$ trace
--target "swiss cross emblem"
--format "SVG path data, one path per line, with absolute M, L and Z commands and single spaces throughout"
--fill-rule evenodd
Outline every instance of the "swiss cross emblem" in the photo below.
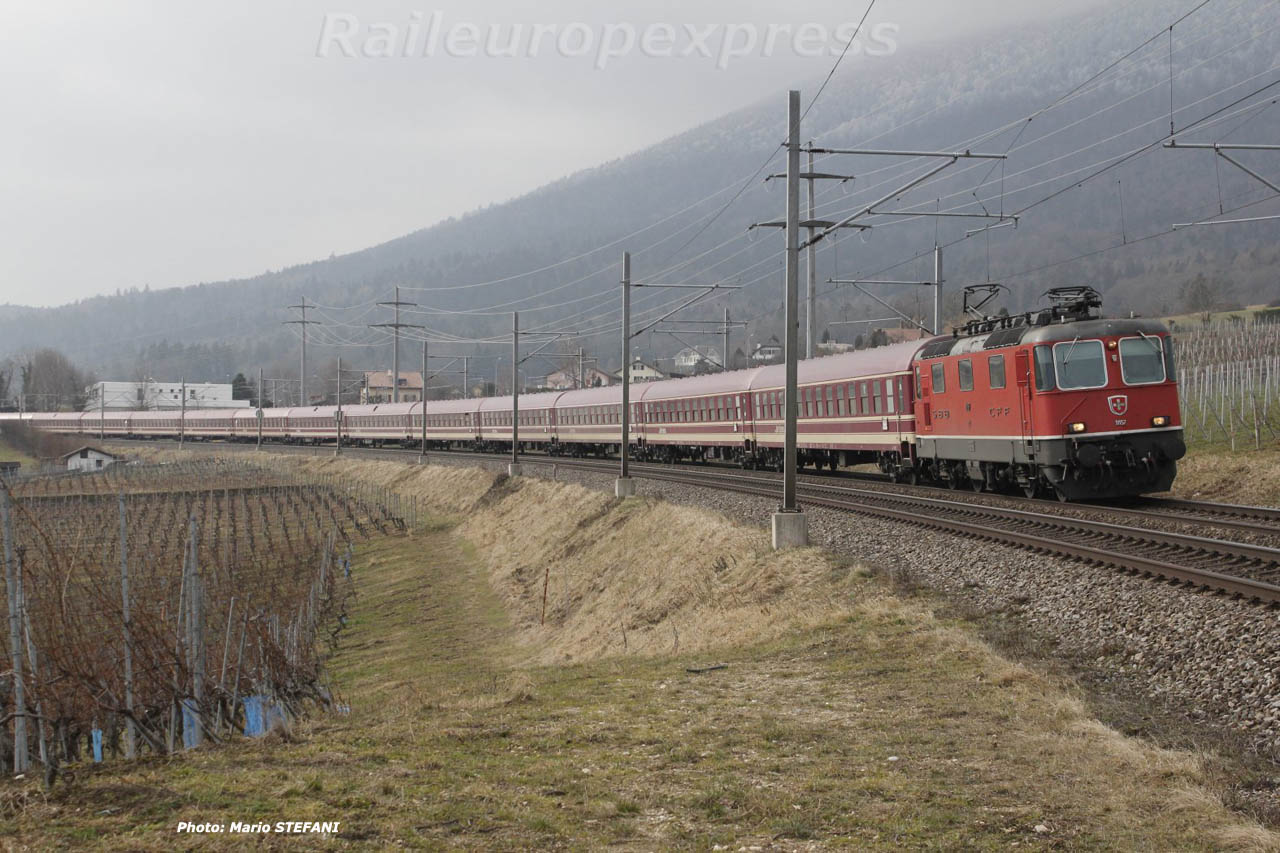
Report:
M 1113 395 L 1108 398 L 1108 406 L 1111 413 L 1117 416 L 1123 415 L 1127 412 L 1128 402 L 1127 395 Z

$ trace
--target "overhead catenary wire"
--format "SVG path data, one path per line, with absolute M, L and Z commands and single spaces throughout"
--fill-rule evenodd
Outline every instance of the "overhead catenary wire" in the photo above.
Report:
M 1082 91 L 1103 74 L 1110 69 L 1118 66 L 1126 59 L 1138 52 L 1139 48 L 1135 48 L 1128 53 L 1112 63 L 1101 71 L 1096 73 L 1090 78 L 1075 87 L 1069 92 L 1058 98 L 1057 101 L 1064 101 L 1070 98 L 1076 91 Z M 599 298 L 600 294 L 589 294 L 571 300 L 567 300 L 560 303 L 556 303 L 552 306 L 550 305 L 546 306 L 546 310 L 550 310 L 551 307 L 561 307 L 567 304 L 578 304 L 576 303 L 591 301 Z M 1054 176 L 1041 181 L 1020 187 L 1016 188 L 1010 192 L 1014 192 L 1023 193 L 1033 188 L 1055 180 L 1062 180 L 1064 176 Z M 1040 170 L 1048 167 L 1054 160 L 1050 160 L 1045 163 L 1037 164 L 1017 174 L 1025 175 L 1036 170 Z M 767 264 L 775 260 L 773 257 L 766 257 L 750 265 L 745 269 L 749 270 Z M 724 258 L 720 258 L 713 262 L 711 268 L 713 269 L 726 263 L 728 259 Z M 1182 17 L 1184 18 L 1207 5 L 1207 2 L 1198 4 L 1193 10 Z M 481 342 L 496 342 L 496 338 L 474 338 L 469 340 L 475 340 Z M 1025 145 L 1033 145 L 1043 141 L 1048 137 L 1040 137 L 1035 140 L 1030 141 Z M 692 265 L 692 263 L 696 263 L 696 258 L 695 260 L 683 262 L 677 266 L 681 268 Z M 741 239 L 739 238 L 731 238 L 730 240 L 726 240 L 717 247 L 715 248 L 720 248 L 733 242 L 734 239 Z M 745 251 L 749 250 L 750 247 L 747 248 L 734 253 L 730 258 L 740 256 Z M 1018 121 L 1023 125 L 1019 130 L 1020 132 L 1027 127 L 1028 123 L 1025 119 Z M 1068 172 L 1067 175 L 1077 174 L 1082 170 L 1078 169 Z M 988 185 L 985 180 L 979 183 L 979 189 Z M 1017 144 L 1018 137 L 1015 136 L 1014 140 L 1010 145 L 1011 148 Z M 1094 165 L 1104 166 L 1107 165 L 1107 161 L 1100 161 L 1099 163 Z M 1047 199 L 1041 199 L 1033 204 L 1043 204 Z M 700 253 L 699 258 L 710 253 L 710 252 Z M 1078 183 L 1082 183 L 1090 178 L 1084 178 Z M 1009 178 L 1009 175 L 1003 175 L 1002 178 Z M 950 196 L 942 196 L 939 198 L 947 198 Z M 1063 158 L 1055 158 L 1056 161 Z M 531 310 L 538 310 L 536 307 Z M 1087 146 L 1084 148 L 1092 147 L 1094 146 Z M 1178 110 L 1177 112 L 1182 112 L 1182 110 Z M 742 274 L 741 270 L 738 275 Z M 1089 167 L 1081 167 L 1085 169 Z M 655 312 L 659 309 L 655 308 Z M 446 312 L 450 314 L 454 312 Z M 462 314 L 466 312 L 458 312 Z M 557 325 L 559 325 L 559 321 L 557 321 Z M 1042 112 L 1044 108 L 1042 110 L 1037 112 Z M 1017 125 L 1010 125 L 1011 127 Z M 1164 31 L 1162 28 L 1162 34 Z M 979 204 L 981 201 L 979 198 Z

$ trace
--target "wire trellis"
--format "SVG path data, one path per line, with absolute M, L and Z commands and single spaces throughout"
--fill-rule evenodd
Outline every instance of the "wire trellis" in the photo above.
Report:
M 24 478 L 0 486 L 7 615 L 0 703 L 7 724 L 0 738 L 0 759 L 17 773 L 27 770 L 35 754 L 52 782 L 60 763 L 162 753 L 222 740 L 238 732 L 263 734 L 275 718 L 300 714 L 306 706 L 337 707 L 322 666 L 346 618 L 355 545 L 372 536 L 400 532 L 416 521 L 416 507 L 386 490 L 333 477 L 306 478 L 280 466 L 235 460 L 197 460 L 167 465 L 119 466 L 84 475 Z

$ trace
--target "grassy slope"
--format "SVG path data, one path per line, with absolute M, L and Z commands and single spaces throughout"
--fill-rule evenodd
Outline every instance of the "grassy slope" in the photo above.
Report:
M 3 440 L 0 440 L 0 462 L 16 461 L 21 463 L 23 469 L 31 469 L 37 467 L 37 460 L 34 458 L 18 450 Z
M 477 556 L 451 532 L 440 529 L 369 547 L 360 557 L 362 596 L 334 670 L 353 714 L 302 723 L 291 743 L 245 744 L 97 772 L 85 770 L 45 799 L 33 792 L 22 815 L 4 822 L 2 840 L 38 846 L 169 849 L 178 842 L 228 849 L 244 844 L 244 838 L 174 836 L 176 820 L 343 820 L 336 846 L 378 849 L 388 846 L 705 848 L 714 844 L 798 846 L 814 839 L 823 846 L 985 848 L 1079 846 L 1125 849 L 1204 849 L 1269 841 L 1259 829 L 1240 824 L 1199 787 L 1202 774 L 1194 757 L 1150 749 L 1112 733 L 1086 717 L 1078 704 L 1035 675 L 1001 660 L 963 631 L 882 592 L 877 580 L 858 579 L 847 616 L 763 644 L 729 647 L 717 655 L 614 657 L 583 664 L 531 667 Z M 283 848 L 315 846 L 317 839 L 275 836 L 268 841 Z M 685 666 L 713 661 L 728 668 L 694 675 Z
M 1280 444 L 1274 442 L 1260 450 L 1252 449 L 1234 452 L 1222 447 L 1214 448 L 1193 445 L 1185 458 L 1178 463 L 1178 472 L 1172 492 L 1175 497 L 1267 506 L 1280 506 Z

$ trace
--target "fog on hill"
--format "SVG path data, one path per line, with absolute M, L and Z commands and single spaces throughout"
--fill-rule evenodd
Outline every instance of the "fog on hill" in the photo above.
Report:
M 826 323 L 879 318 L 886 310 L 851 291 L 824 283 L 829 277 L 931 278 L 934 241 L 946 244 L 947 314 L 958 314 L 961 285 L 995 280 L 1010 288 L 1000 305 L 1014 311 L 1033 307 L 1048 287 L 1085 282 L 1102 291 L 1108 312 L 1159 313 L 1270 301 L 1280 295 L 1275 222 L 1170 230 L 1172 225 L 1224 214 L 1242 217 L 1276 212 L 1270 189 L 1204 151 L 1169 151 L 1157 145 L 1076 186 L 1103 166 L 1159 140 L 1170 131 L 1170 68 L 1166 42 L 1157 40 L 1064 101 L 1064 95 L 1159 30 L 1171 17 L 1166 4 L 1149 0 L 1105 13 L 1120 25 L 1100 29 L 1094 14 L 926 50 L 904 48 L 893 58 L 836 76 L 805 120 L 803 134 L 824 146 L 1008 152 L 1007 161 L 961 161 L 928 183 L 881 207 L 885 210 L 1019 213 L 1017 224 L 971 235 L 982 219 L 876 217 L 873 230 L 823 242 L 818 257 L 820 331 L 842 341 L 870 328 Z M 282 325 L 303 297 L 317 304 L 309 336 L 314 369 L 321 377 L 337 355 L 354 367 L 389 367 L 388 333 L 369 325 L 388 321 L 393 286 L 416 304 L 401 320 L 425 326 L 437 354 L 476 354 L 478 371 L 500 370 L 506 347 L 473 342 L 509 334 L 511 310 L 521 310 L 522 328 L 566 332 L 553 353 L 589 352 L 605 367 L 617 367 L 620 256 L 630 249 L 636 279 L 738 283 L 747 288 L 688 310 L 682 318 L 719 319 L 725 306 L 748 327 L 735 330 L 731 346 L 745 348 L 781 332 L 782 237 L 777 229 L 746 230 L 750 223 L 780 218 L 784 202 L 781 182 L 748 181 L 773 150 L 766 173 L 781 171 L 786 80 L 753 107 L 718 118 L 634 155 L 579 172 L 505 204 L 490 206 L 367 249 L 241 280 L 122 292 L 51 309 L 0 307 L 0 356 L 51 346 L 102 378 L 159 377 L 221 382 L 238 371 L 297 376 L 297 327 Z M 1222 110 L 1179 141 L 1275 141 L 1280 115 L 1264 95 L 1230 105 L 1276 78 L 1277 21 L 1268 3 L 1248 0 L 1187 19 L 1173 40 L 1173 122 L 1180 129 Z M 822 182 L 817 195 L 818 218 L 840 219 L 922 172 L 931 165 L 903 157 L 820 157 L 820 169 L 854 175 L 852 182 Z M 642 358 L 669 357 L 686 342 L 653 333 L 636 341 Z M 650 290 L 636 298 L 637 323 L 659 316 L 673 294 Z M 903 288 L 886 296 L 909 314 L 926 317 L 927 294 Z M 1280 178 L 1280 158 L 1260 152 L 1240 155 L 1262 174 Z M 405 343 L 402 367 L 414 366 L 418 345 Z M 821 79 L 799 82 L 806 104 Z M 530 375 L 555 369 L 555 360 L 529 365 Z M 744 186 L 734 204 L 712 218 Z

